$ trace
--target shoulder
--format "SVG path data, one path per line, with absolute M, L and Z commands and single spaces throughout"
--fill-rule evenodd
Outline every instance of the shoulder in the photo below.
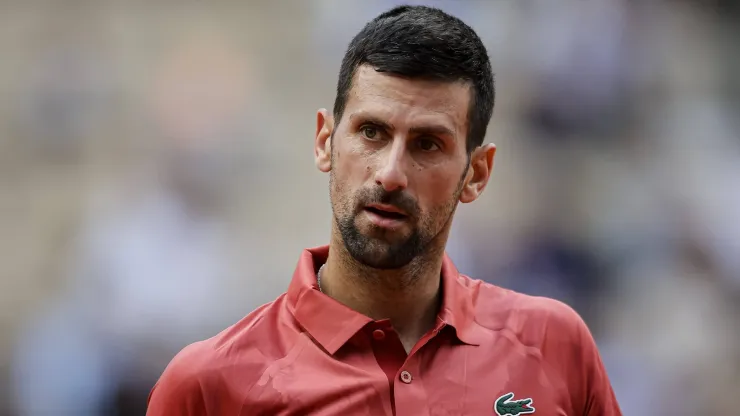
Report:
M 263 372 L 273 361 L 280 359 L 295 341 L 291 328 L 290 322 L 286 322 L 289 313 L 285 307 L 283 295 L 276 300 L 258 308 L 238 322 L 211 338 L 193 343 L 182 349 L 170 362 L 151 391 L 149 397 L 150 414 L 156 414 L 156 408 L 170 409 L 185 406 L 198 406 L 203 409 L 213 407 L 208 403 L 223 403 L 240 400 L 236 397 L 224 397 L 232 391 L 228 386 L 235 382 L 244 387 L 256 383 Z
M 467 281 L 472 293 L 475 312 L 475 319 L 478 324 L 490 330 L 507 332 L 526 346 L 543 350 L 554 347 L 561 347 L 568 344 L 578 345 L 584 342 L 584 335 L 589 331 L 582 317 L 570 306 L 556 299 L 529 295 L 517 292 L 463 276 Z
M 568 388 L 571 403 L 580 415 L 621 415 L 595 342 L 584 320 L 571 306 L 554 299 L 527 295 L 468 278 L 468 283 L 473 299 L 476 323 L 528 355 L 537 359 L 544 369 L 557 375 Z
M 210 377 L 208 369 L 213 359 L 213 351 L 208 341 L 201 341 L 187 346 L 176 355 L 168 365 L 159 379 L 150 392 L 147 403 L 147 416 L 164 415 L 170 412 L 177 412 L 184 415 L 197 414 L 206 414 L 206 404 L 203 396 L 202 383 Z

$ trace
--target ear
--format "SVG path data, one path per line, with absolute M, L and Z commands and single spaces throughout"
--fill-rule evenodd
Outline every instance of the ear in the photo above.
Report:
M 333 116 L 327 110 L 322 108 L 317 112 L 317 125 L 314 149 L 316 165 L 321 172 L 328 173 L 331 169 L 331 137 L 333 132 L 334 124 Z
M 470 166 L 465 179 L 465 183 L 461 192 L 459 200 L 463 203 L 469 203 L 474 201 L 481 195 L 489 180 L 493 165 L 496 148 L 494 144 L 490 143 L 476 148 L 472 153 L 470 159 Z

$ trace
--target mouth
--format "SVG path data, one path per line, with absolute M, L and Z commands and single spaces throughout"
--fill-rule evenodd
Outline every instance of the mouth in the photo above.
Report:
M 399 209 L 389 205 L 384 205 L 372 204 L 364 208 L 365 213 L 370 222 L 376 227 L 389 230 L 399 229 L 408 223 L 409 216 Z
M 365 207 L 366 211 L 383 218 L 395 220 L 400 220 L 405 219 L 409 216 L 401 210 L 395 207 L 390 205 L 378 204 L 372 204 Z

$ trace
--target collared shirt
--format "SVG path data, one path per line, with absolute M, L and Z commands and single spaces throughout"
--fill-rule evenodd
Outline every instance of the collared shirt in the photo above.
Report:
M 523 295 L 461 275 L 447 256 L 442 264 L 442 304 L 435 326 L 407 354 L 389 320 L 374 321 L 320 292 L 315 272 L 327 260 L 328 246 L 303 251 L 287 292 L 216 336 L 186 347 L 170 363 L 148 397 L 148 416 L 181 415 L 511 415 L 615 416 L 621 414 L 591 333 L 577 313 L 559 301 Z

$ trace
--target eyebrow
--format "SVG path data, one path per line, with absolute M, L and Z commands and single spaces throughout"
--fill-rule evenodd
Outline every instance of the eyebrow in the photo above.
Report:
M 363 124 L 372 124 L 382 128 L 389 131 L 396 128 L 390 123 L 384 121 L 379 118 L 369 115 L 365 113 L 355 113 L 350 116 L 350 119 L 358 118 L 361 119 Z
M 431 125 L 427 126 L 413 127 L 410 130 L 411 133 L 418 135 L 425 135 L 446 136 L 455 137 L 455 133 L 451 130 L 445 126 L 441 125 Z
M 418 135 L 434 135 L 456 137 L 455 132 L 446 126 L 437 124 L 411 127 L 409 131 L 413 134 Z M 365 123 L 367 123 L 375 125 L 389 131 L 396 129 L 393 125 L 374 116 L 364 113 L 355 113 L 350 116 L 350 119 L 359 118 Z

